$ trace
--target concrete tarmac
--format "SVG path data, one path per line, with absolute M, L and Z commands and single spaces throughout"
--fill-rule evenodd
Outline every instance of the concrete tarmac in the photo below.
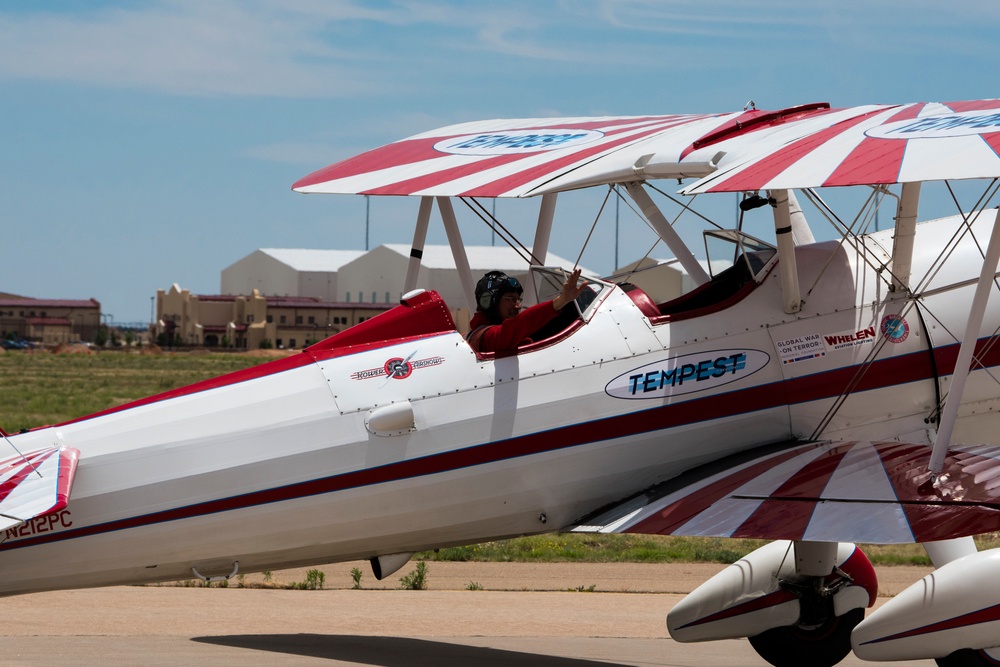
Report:
M 548 667 L 595 666 L 746 667 L 766 666 L 745 639 L 684 645 L 668 639 L 664 615 L 684 595 L 664 592 L 624 592 L 631 588 L 655 588 L 647 583 L 667 580 L 674 566 L 624 567 L 620 564 L 574 568 L 559 564 L 521 568 L 492 564 L 428 564 L 430 590 L 349 590 L 342 578 L 353 564 L 327 566 L 331 589 L 311 591 L 250 588 L 124 587 L 34 594 L 0 600 L 4 621 L 0 628 L 0 666 L 181 665 L 201 666 L 296 665 L 411 667 L 452 665 Z M 465 589 L 477 574 L 494 585 L 504 581 L 511 590 L 470 590 Z M 549 579 L 564 584 L 552 590 L 522 590 L 547 570 Z M 621 582 L 623 570 L 631 583 L 622 590 L 602 593 L 603 576 Z M 934 667 L 933 661 L 894 662 L 899 667 Z M 849 656 L 841 665 L 853 667 L 870 664 Z M 381 584 L 398 585 L 396 576 Z M 515 573 L 496 579 L 506 569 Z

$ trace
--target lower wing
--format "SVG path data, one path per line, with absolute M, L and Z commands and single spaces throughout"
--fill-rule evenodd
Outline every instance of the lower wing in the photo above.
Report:
M 932 446 L 908 443 L 859 441 L 855 442 L 827 442 L 767 447 L 690 471 L 583 519 L 570 529 L 577 531 L 873 543 L 904 543 L 936 541 L 1000 530 L 1000 446 L 952 446 L 942 473 L 935 478 L 928 469 Z

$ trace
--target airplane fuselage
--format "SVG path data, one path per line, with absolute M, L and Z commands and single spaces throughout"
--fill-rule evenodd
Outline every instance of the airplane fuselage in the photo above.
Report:
M 401 553 L 561 529 L 596 509 L 686 470 L 761 445 L 797 439 L 847 438 L 933 441 L 936 409 L 949 384 L 981 255 L 967 236 L 941 270 L 932 270 L 937 251 L 915 255 L 910 285 L 919 286 L 917 300 L 890 291 L 876 269 L 849 246 L 828 242 L 799 247 L 796 254 L 805 304 L 795 315 L 784 312 L 778 273 L 768 266 L 761 278 L 699 307 L 649 318 L 621 288 L 601 288 L 586 323 L 542 346 L 505 358 L 479 358 L 456 330 L 430 325 L 398 337 L 372 319 L 370 340 L 327 341 L 288 358 L 75 421 L 10 437 L 20 450 L 56 444 L 79 449 L 80 461 L 68 508 L 8 530 L 0 547 L 1 594 L 191 578 L 193 570 L 207 576 L 276 569 Z M 1000 390 L 986 370 L 971 375 L 955 435 L 957 441 L 985 441 L 995 426 Z M 941 248 L 959 223 L 946 220 L 918 226 L 919 248 Z M 887 261 L 892 242 L 887 233 L 864 238 L 872 260 Z M 989 307 L 979 338 L 990 339 L 1000 324 L 1000 306 Z M 444 308 L 425 292 L 399 308 Z M 987 349 L 986 367 L 1000 363 Z

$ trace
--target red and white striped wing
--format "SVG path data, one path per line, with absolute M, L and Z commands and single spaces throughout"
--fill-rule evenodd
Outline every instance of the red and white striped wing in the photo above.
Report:
M 905 543 L 935 541 L 1000 530 L 1000 446 L 953 447 L 947 458 L 943 474 L 936 485 L 927 469 L 931 446 L 893 442 L 841 442 L 804 445 L 753 459 L 685 486 L 683 477 L 669 483 L 671 489 L 663 495 L 650 494 L 624 504 L 576 527 L 579 531 L 876 543 Z
M 527 196 L 541 185 L 625 148 L 636 146 L 656 136 L 690 126 L 698 128 L 674 142 L 676 159 L 691 142 L 735 114 L 725 115 L 674 115 L 633 117 L 530 119 L 483 121 L 450 126 L 408 138 L 342 161 L 308 175 L 293 185 L 293 190 L 304 193 L 508 197 Z M 630 164 L 640 155 L 633 151 Z
M 0 530 L 11 528 L 36 517 L 50 514 L 62 510 L 67 505 L 79 454 L 78 450 L 64 447 L 50 447 L 0 461 Z
M 683 194 L 874 184 L 879 184 L 1000 177 L 1000 100 L 992 99 L 945 103 L 918 103 L 888 108 L 850 118 L 831 126 L 757 153 L 747 150 L 741 159 L 734 159 L 711 175 L 684 189 Z

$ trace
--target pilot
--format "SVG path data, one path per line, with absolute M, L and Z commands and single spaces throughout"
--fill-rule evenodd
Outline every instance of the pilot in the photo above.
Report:
M 531 342 L 530 335 L 552 320 L 564 306 L 576 299 L 584 289 L 584 284 L 577 284 L 581 273 L 580 269 L 576 269 L 566 279 L 559 294 L 553 299 L 521 310 L 523 289 L 518 280 L 500 271 L 490 271 L 476 284 L 477 311 L 470 322 L 471 331 L 466 337 L 470 345 L 476 352 L 512 353 L 520 345 Z

